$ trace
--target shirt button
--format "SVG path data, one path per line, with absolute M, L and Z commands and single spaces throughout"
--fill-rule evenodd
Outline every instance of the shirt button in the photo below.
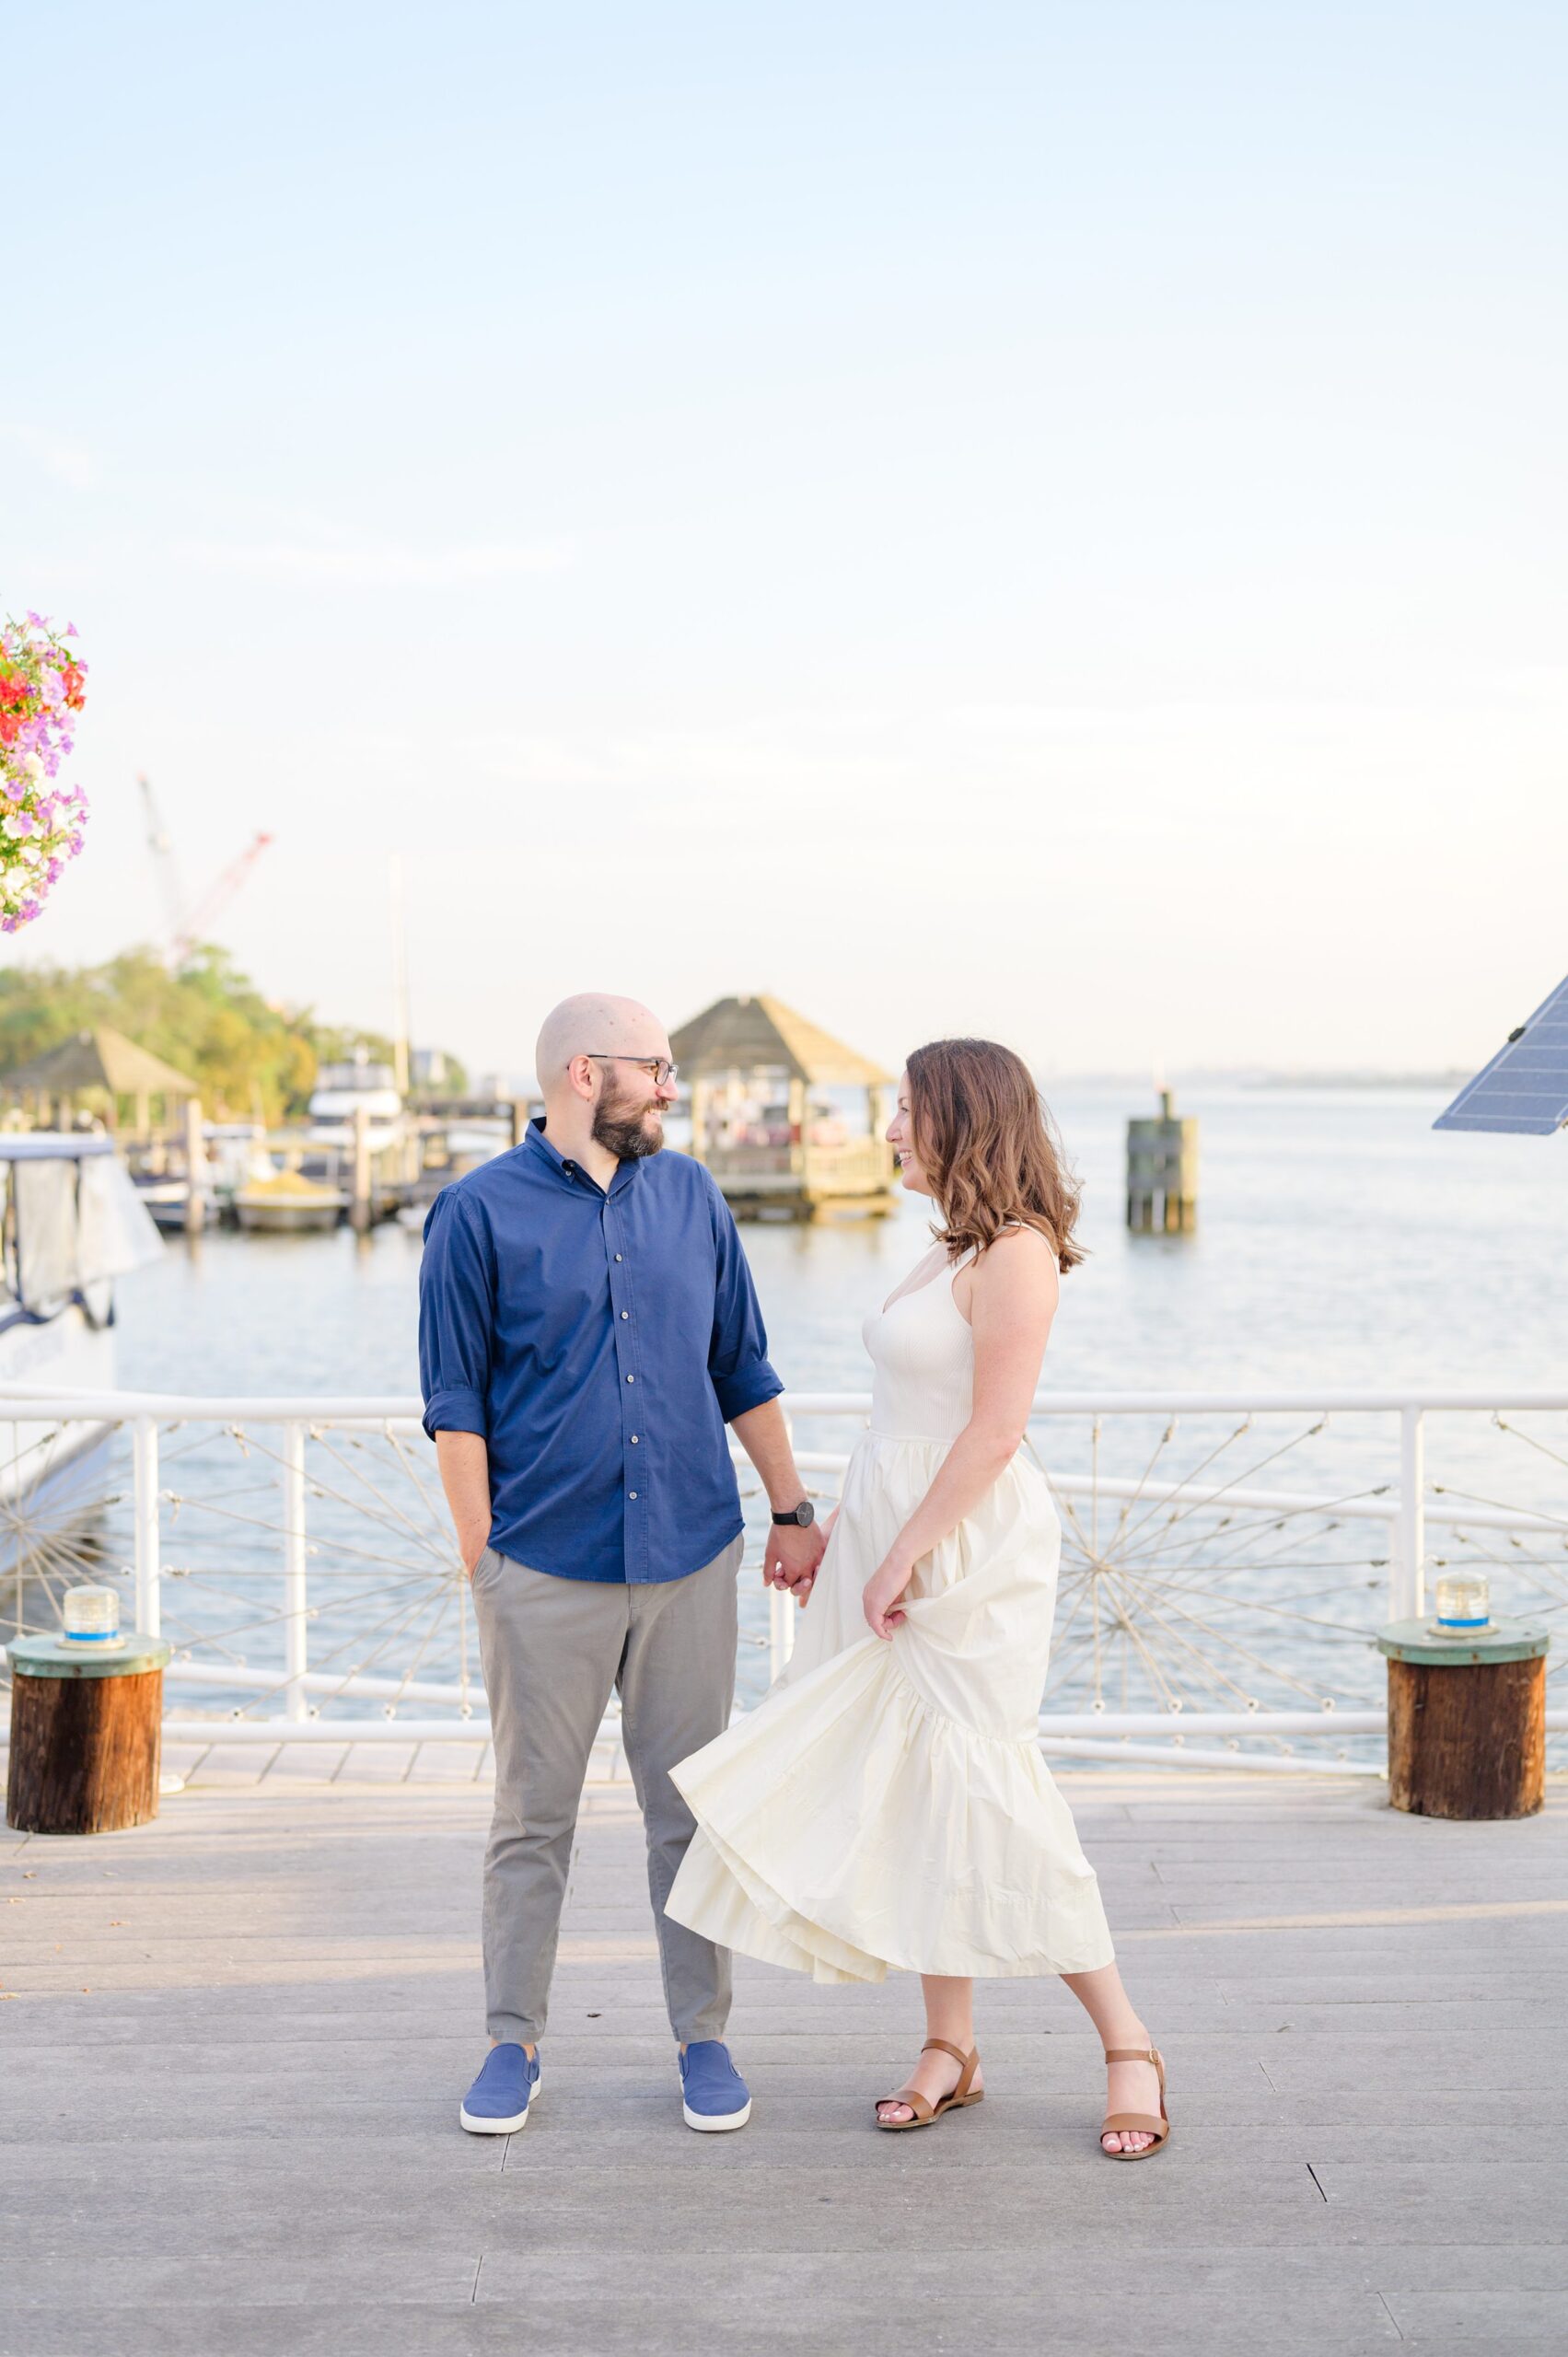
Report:
M 633 1434 L 631 1437 L 631 1444 L 634 1446 L 639 1444 L 640 1436 Z
M 628 1374 L 625 1379 L 628 1384 L 634 1383 L 635 1377 L 633 1374 Z
M 622 1310 L 620 1314 L 623 1322 L 629 1318 L 629 1312 Z
M 638 1493 L 633 1490 L 629 1492 L 630 1499 L 633 1501 L 637 1500 Z
M 614 1254 L 614 1260 L 618 1263 L 622 1261 L 623 1257 L 620 1252 Z

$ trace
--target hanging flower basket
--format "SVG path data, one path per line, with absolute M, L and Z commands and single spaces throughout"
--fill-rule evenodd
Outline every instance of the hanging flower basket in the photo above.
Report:
M 65 862 L 79 855 L 88 807 L 81 788 L 56 784 L 62 761 L 72 754 L 74 717 L 85 704 L 87 667 L 66 644 L 77 635 L 73 624 L 59 635 L 42 617 L 30 611 L 23 623 L 8 620 L 0 633 L 0 932 L 11 934 L 38 916 Z

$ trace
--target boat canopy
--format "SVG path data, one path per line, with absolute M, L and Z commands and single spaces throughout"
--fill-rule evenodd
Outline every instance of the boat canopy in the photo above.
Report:
M 5 1306 L 15 1315 L 49 1318 L 77 1298 L 98 1318 L 108 1315 L 107 1288 L 113 1280 L 160 1257 L 163 1243 L 109 1138 L 68 1133 L 0 1133 L 0 1208 L 3 1212 Z

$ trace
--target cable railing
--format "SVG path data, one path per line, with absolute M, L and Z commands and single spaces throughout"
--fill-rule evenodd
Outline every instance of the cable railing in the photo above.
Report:
M 1051 1481 L 1063 1531 L 1051 1658 L 1040 1724 L 1042 1748 L 1064 1758 L 1379 1773 L 1386 1713 L 1377 1626 L 1424 1613 L 1429 1580 L 1446 1567 L 1486 1571 L 1495 1610 L 1554 1625 L 1568 1609 L 1568 1393 L 1041 1392 L 1027 1443 Z M 413 1398 L 275 1398 L 15 1390 L 0 1391 L 0 1635 L 58 1627 L 64 1589 L 87 1577 L 120 1587 L 124 1622 L 168 1640 L 166 1739 L 182 1743 L 488 1742 L 469 1585 L 457 1558 L 434 1457 Z M 796 1608 L 757 1580 L 767 1511 L 747 1461 L 737 1457 L 748 1527 L 737 1706 L 754 1705 L 789 1657 Z M 820 1507 L 833 1502 L 870 1398 L 846 1391 L 787 1397 L 799 1467 Z M 1556 1679 L 1549 1687 L 1549 1733 L 1568 1732 Z

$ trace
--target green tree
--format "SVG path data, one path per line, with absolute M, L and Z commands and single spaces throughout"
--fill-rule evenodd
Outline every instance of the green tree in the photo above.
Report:
M 277 1120 L 304 1112 L 320 1062 L 348 1060 L 362 1043 L 375 1061 L 392 1062 L 392 1044 L 376 1033 L 319 1023 L 310 1009 L 288 1009 L 268 1001 L 223 948 L 204 945 L 173 973 L 150 948 L 128 950 L 99 966 L 78 969 L 47 966 L 0 970 L 0 1077 L 84 1028 L 105 1025 L 119 1030 L 200 1084 L 205 1110 L 214 1118 Z

